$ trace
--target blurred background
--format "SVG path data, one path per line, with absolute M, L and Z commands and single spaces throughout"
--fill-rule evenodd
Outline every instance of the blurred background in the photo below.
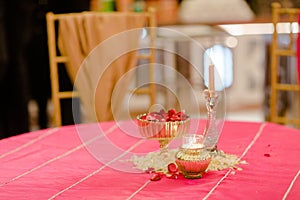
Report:
M 163 33 L 158 33 L 157 46 L 162 49 L 170 48 L 184 56 L 188 61 L 177 55 L 171 55 L 163 51 L 157 53 L 157 62 L 174 67 L 191 83 L 193 90 L 200 91 L 204 88 L 202 79 L 195 75 L 192 65 L 201 67 L 205 61 L 205 53 L 212 50 L 218 52 L 222 61 L 227 63 L 226 69 L 220 69 L 222 78 L 226 80 L 224 87 L 226 94 L 226 118 L 230 120 L 262 121 L 268 120 L 269 114 L 268 104 L 269 92 L 269 51 L 272 35 L 271 12 L 271 0 L 217 0 L 213 1 L 201 0 L 67 0 L 12 0 L 8 1 L 0 0 L 0 41 L 0 88 L 1 92 L 0 131 L 0 139 L 26 132 L 53 126 L 53 108 L 50 100 L 51 94 L 48 53 L 46 23 L 45 14 L 50 11 L 56 13 L 62 13 L 88 11 L 105 12 L 119 11 L 126 12 L 130 11 L 139 12 L 144 11 L 151 7 L 155 8 L 158 26 L 181 32 L 192 38 L 201 44 L 203 48 L 199 49 L 188 41 L 168 40 L 171 36 Z M 71 101 L 65 99 L 62 103 L 63 125 L 73 124 L 72 107 Z M 174 82 L 180 95 L 185 96 L 189 99 L 189 92 L 176 83 L 176 78 L 167 73 L 157 72 L 156 79 Z M 293 98 L 283 94 L 281 98 L 283 102 L 282 109 L 293 109 Z M 278 1 L 284 7 L 300 7 L 300 0 L 283 0 Z M 73 88 L 65 70 L 61 67 L 62 81 L 65 88 Z M 144 79 L 148 76 L 145 71 L 137 71 L 136 80 Z M 145 104 L 146 98 L 141 97 L 138 101 L 134 103 L 137 109 Z M 296 60 L 287 59 L 282 65 L 290 64 Z M 295 75 L 295 71 L 291 71 L 286 76 L 291 78 Z M 171 101 L 167 100 L 168 106 L 177 106 Z M 157 89 L 163 93 L 159 97 L 165 98 L 162 90 Z M 199 91 L 199 99 L 204 98 Z M 286 40 L 283 35 L 282 42 Z

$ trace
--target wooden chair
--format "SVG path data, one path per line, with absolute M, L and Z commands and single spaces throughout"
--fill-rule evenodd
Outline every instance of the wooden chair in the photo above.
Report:
M 53 14 L 51 12 L 46 15 L 47 24 L 48 40 L 49 55 L 50 65 L 50 72 L 52 92 L 52 98 L 54 119 L 53 122 L 54 126 L 62 126 L 61 105 L 61 99 L 68 99 L 80 96 L 79 91 L 74 92 L 72 91 L 61 91 L 60 87 L 61 88 L 59 80 L 59 74 L 58 67 L 60 63 L 67 65 L 70 61 L 69 56 L 59 54 L 58 49 L 58 26 L 62 19 L 67 16 L 71 16 L 78 17 L 84 13 Z M 149 84 L 147 88 L 144 88 L 135 90 L 135 94 L 145 94 L 149 96 L 151 105 L 155 103 L 155 95 L 154 74 L 155 52 L 154 44 L 155 44 L 156 33 L 155 28 L 151 28 L 149 32 L 150 43 L 149 47 L 149 54 L 139 54 L 137 59 L 144 59 L 148 60 L 149 64 Z M 99 12 L 91 12 L 83 12 L 86 14 L 88 13 L 99 16 L 126 16 L 130 15 L 134 16 L 138 16 L 142 18 L 146 18 L 146 22 L 145 27 L 156 27 L 156 19 L 154 11 L 144 12 L 140 13 L 126 12 L 113 12 L 109 13 Z M 111 27 L 107 27 L 108 29 Z
M 271 84 L 270 102 L 269 100 L 270 108 L 270 121 L 272 122 L 300 127 L 300 119 L 299 115 L 300 111 L 299 104 L 299 98 L 300 84 L 296 81 L 287 80 L 289 81 L 281 81 L 279 76 L 282 76 L 282 70 L 286 71 L 291 69 L 292 65 L 296 66 L 296 62 L 290 63 L 285 66 L 280 66 L 280 59 L 289 59 L 293 58 L 295 61 L 297 58 L 297 39 L 298 35 L 295 31 L 298 26 L 298 18 L 299 8 L 283 8 L 278 2 L 272 4 L 272 21 L 274 29 L 271 46 L 270 65 L 271 77 Z M 282 99 L 278 98 L 282 93 L 289 94 L 295 94 L 297 99 L 293 100 L 293 105 L 297 112 L 292 115 L 288 114 L 284 111 L 280 113 L 278 104 L 279 105 Z M 289 28 L 289 32 L 286 36 L 288 37 L 288 44 L 284 45 L 280 44 L 279 40 L 281 35 L 279 24 L 286 24 Z

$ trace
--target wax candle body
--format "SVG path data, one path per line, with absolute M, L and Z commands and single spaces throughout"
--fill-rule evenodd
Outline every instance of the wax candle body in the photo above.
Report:
M 192 143 L 190 144 L 186 143 L 188 144 L 184 144 L 183 143 L 182 148 L 189 149 L 197 149 L 202 148 L 205 146 L 203 144 L 197 143 Z
M 214 67 L 215 69 L 214 65 L 210 65 L 209 68 L 209 89 L 210 91 L 214 91 L 215 89 L 215 88 L 214 81 L 215 83 L 214 78 Z

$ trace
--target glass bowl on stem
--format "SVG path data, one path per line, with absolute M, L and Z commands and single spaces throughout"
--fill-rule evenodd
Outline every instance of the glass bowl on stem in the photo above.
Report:
M 139 131 L 142 137 L 144 137 L 148 139 L 157 140 L 159 141 L 160 147 L 160 152 L 165 154 L 168 150 L 168 146 L 171 140 L 182 137 L 185 133 L 188 133 L 190 126 L 190 117 L 186 115 L 185 119 L 177 121 L 163 121 L 147 120 L 146 118 L 147 114 L 145 113 L 146 114 L 141 114 L 137 116 L 137 120 Z

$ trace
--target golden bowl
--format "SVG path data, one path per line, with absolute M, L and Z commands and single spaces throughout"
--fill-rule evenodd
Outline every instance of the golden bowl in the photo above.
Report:
M 201 178 L 206 171 L 210 163 L 211 159 L 210 151 L 208 151 L 204 145 L 204 138 L 202 135 L 194 134 L 186 134 L 183 138 L 183 143 L 181 147 L 175 156 L 176 160 L 176 164 L 177 164 L 179 168 L 181 173 L 183 174 L 185 178 L 195 179 L 197 178 Z
M 188 133 L 190 126 L 190 119 L 188 116 L 185 120 L 179 121 L 170 121 L 166 122 L 156 121 L 148 121 L 150 120 L 143 119 L 146 114 L 142 114 L 137 116 L 137 120 L 138 126 L 141 136 L 142 136 L 149 139 L 155 139 L 159 140 L 168 139 L 172 139 L 180 137 L 186 133 Z
M 209 152 L 204 149 L 192 149 L 182 148 L 177 152 L 176 157 L 176 163 L 179 167 L 180 171 L 184 176 L 186 178 L 192 179 L 201 178 L 206 171 L 210 163 L 211 159 Z

